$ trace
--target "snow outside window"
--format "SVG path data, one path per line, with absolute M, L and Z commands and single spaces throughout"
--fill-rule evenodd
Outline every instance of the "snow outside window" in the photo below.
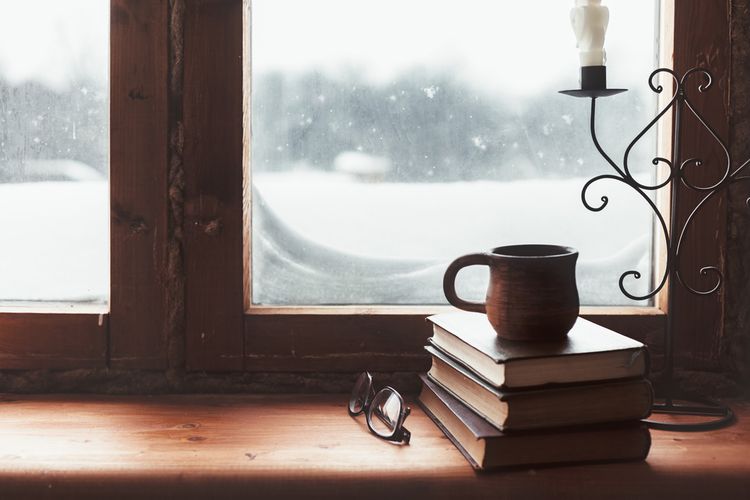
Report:
M 588 102 L 559 95 L 557 90 L 577 87 L 578 57 L 568 14 L 573 1 L 545 0 L 526 2 L 403 0 L 253 0 L 251 7 L 251 56 L 252 303 L 278 305 L 361 304 L 443 304 L 442 275 L 447 263 L 459 255 L 517 243 L 552 243 L 579 248 L 578 281 L 582 304 L 632 304 L 616 286 L 621 272 L 636 268 L 645 278 L 628 284 L 632 292 L 646 292 L 652 271 L 652 218 L 644 201 L 618 183 L 599 182 L 591 191 L 592 200 L 608 194 L 611 203 L 603 213 L 588 213 L 579 200 L 584 181 L 609 169 L 594 149 L 588 131 Z M 647 77 L 656 66 L 658 10 L 656 1 L 609 0 L 610 24 L 606 44 L 610 85 L 632 89 L 627 94 L 599 101 L 598 132 L 605 150 L 624 152 L 627 142 L 649 122 L 656 110 L 656 97 L 647 87 Z M 632 171 L 647 180 L 653 175 L 656 137 L 647 134 L 631 155 Z M 474 268 L 461 272 L 458 291 L 467 298 L 480 299 L 486 290 L 487 268 Z
M 107 303 L 109 291 L 108 104 L 109 0 L 3 0 L 0 4 L 0 226 L 2 233 L 0 248 L 0 303 L 21 305 L 48 301 Z

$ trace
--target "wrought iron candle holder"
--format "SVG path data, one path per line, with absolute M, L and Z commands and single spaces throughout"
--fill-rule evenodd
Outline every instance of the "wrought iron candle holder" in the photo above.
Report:
M 674 369 L 674 288 L 678 284 L 694 295 L 705 296 L 715 294 L 723 284 L 723 272 L 716 266 L 701 267 L 699 275 L 713 277 L 713 286 L 706 289 L 695 288 L 684 280 L 680 268 L 680 258 L 686 233 L 695 217 L 715 195 L 737 181 L 750 179 L 750 175 L 742 175 L 750 159 L 735 168 L 727 146 L 692 103 L 687 91 L 688 83 L 702 77 L 703 82 L 697 82 L 697 92 L 706 92 L 712 86 L 712 75 L 707 69 L 693 68 L 681 75 L 668 68 L 661 68 L 652 72 L 648 80 L 649 88 L 658 95 L 665 89 L 655 81 L 660 74 L 667 74 L 674 82 L 674 93 L 671 98 L 644 129 L 636 135 L 625 151 L 621 167 L 602 149 L 596 135 L 596 99 L 623 93 L 626 89 L 593 88 L 582 85 L 582 89 L 560 91 L 569 96 L 591 99 L 590 131 L 594 146 L 607 163 L 614 169 L 614 173 L 598 175 L 585 183 L 581 193 L 582 204 L 591 212 L 600 212 L 609 204 L 608 196 L 602 196 L 599 203 L 591 204 L 587 198 L 587 193 L 592 184 L 605 179 L 624 183 L 641 196 L 653 212 L 663 234 L 666 256 L 666 261 L 663 276 L 655 278 L 652 290 L 642 295 L 630 292 L 626 287 L 626 280 L 641 279 L 641 273 L 636 270 L 625 271 L 619 278 L 619 288 L 624 295 L 633 300 L 651 299 L 669 283 L 667 290 L 668 311 L 664 345 L 664 366 L 662 374 L 663 402 L 655 403 L 652 408 L 653 413 L 688 415 L 703 417 L 699 422 L 666 422 L 652 419 L 647 421 L 652 428 L 685 431 L 707 430 L 726 426 L 735 419 L 731 408 L 710 401 L 680 398 L 675 398 Z M 681 158 L 682 117 L 686 112 L 692 114 L 720 146 L 726 160 L 721 178 L 712 185 L 698 185 L 690 181 L 684 173 L 689 166 L 700 167 L 704 163 L 699 157 Z M 670 169 L 666 179 L 649 184 L 640 182 L 634 178 L 629 167 L 629 156 L 638 141 L 671 110 L 673 114 L 672 158 L 656 157 L 652 160 L 654 166 L 663 165 Z M 679 197 L 685 189 L 699 193 L 699 200 L 682 224 L 675 215 Z M 648 194 L 664 188 L 670 189 L 671 218 L 668 225 L 655 202 Z M 750 207 L 750 197 L 746 201 Z

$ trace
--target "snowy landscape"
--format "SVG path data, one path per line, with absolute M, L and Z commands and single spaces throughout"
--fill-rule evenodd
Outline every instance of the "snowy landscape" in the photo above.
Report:
M 108 208 L 109 190 L 107 181 L 0 183 L 0 225 L 3 235 L 3 243 L 0 247 L 0 301 L 7 302 L 61 301 L 106 303 L 109 292 L 109 212 Z
M 443 304 L 441 280 L 446 264 L 459 255 L 513 243 L 555 243 L 579 249 L 578 282 L 583 304 L 632 304 L 617 288 L 618 277 L 627 270 L 640 270 L 645 278 L 627 283 L 631 293 L 645 292 L 651 281 L 652 218 L 644 202 L 618 183 L 600 183 L 590 191 L 592 203 L 607 194 L 611 203 L 601 214 L 585 211 L 579 192 L 589 177 L 610 171 L 590 144 L 587 103 L 556 94 L 576 84 L 577 67 L 574 37 L 565 22 L 570 5 L 556 0 L 543 3 L 548 15 L 539 17 L 537 4 L 517 3 L 511 17 L 502 3 L 466 0 L 460 13 L 448 2 L 382 0 L 377 10 L 349 0 L 254 0 L 252 23 L 252 116 L 247 116 L 252 138 L 252 301 L 261 304 Z M 0 301 L 17 305 L 42 302 L 107 303 L 109 294 L 108 105 L 108 1 L 14 1 L 13 16 L 0 14 L 0 225 Z M 601 104 L 600 138 L 607 149 L 624 150 L 623 138 L 632 136 L 654 115 L 654 96 L 643 91 L 654 53 L 654 41 L 644 36 L 633 43 L 626 34 L 655 24 L 653 2 L 609 1 L 610 8 L 618 12 L 608 33 L 608 54 L 615 61 L 609 79 L 634 90 Z M 480 298 L 486 287 L 485 269 L 466 269 L 459 278 L 459 292 L 470 298 Z M 633 153 L 633 171 L 650 180 L 655 138 L 648 134 Z M 535 30 L 518 30 L 526 22 Z
M 588 131 L 590 103 L 560 95 L 557 90 L 575 87 L 578 63 L 573 34 L 566 22 L 570 4 L 556 1 L 507 4 L 468 0 L 457 10 L 448 2 L 383 0 L 376 9 L 341 0 L 312 3 L 298 0 L 257 0 L 253 3 L 252 56 L 252 301 L 258 304 L 443 304 L 442 274 L 447 264 L 457 256 L 515 243 L 552 243 L 579 248 L 578 283 L 583 304 L 634 304 L 617 287 L 621 273 L 637 269 L 644 278 L 625 283 L 630 293 L 646 293 L 651 279 L 652 219 L 645 202 L 618 183 L 603 182 L 591 188 L 590 201 L 596 205 L 605 194 L 612 202 L 603 213 L 589 213 L 580 202 L 580 191 L 587 179 L 612 170 L 594 149 Z M 608 6 L 617 13 L 608 32 L 607 51 L 614 61 L 609 79 L 634 90 L 600 104 L 599 138 L 607 150 L 624 151 L 624 138 L 633 136 L 654 116 L 655 100 L 644 85 L 654 63 L 654 38 L 627 36 L 636 29 L 644 34 L 655 27 L 655 3 L 612 0 Z M 655 136 L 648 133 L 633 151 L 630 168 L 646 181 L 654 174 Z M 486 289 L 487 269 L 475 268 L 462 271 L 457 288 L 468 298 L 480 298 Z M 289 20 L 290 9 L 301 15 Z
M 605 193 L 612 202 L 603 213 L 589 213 L 580 202 L 580 191 L 586 179 L 516 181 L 507 183 L 487 181 L 444 183 L 388 183 L 374 184 L 358 182 L 345 175 L 297 172 L 259 175 L 254 181 L 257 199 L 252 221 L 259 230 L 254 237 L 255 265 L 253 296 L 260 303 L 415 303 L 443 303 L 442 274 L 449 261 L 462 254 L 485 251 L 497 246 L 520 243 L 548 243 L 572 246 L 580 251 L 577 275 L 582 304 L 635 304 L 620 293 L 617 283 L 621 273 L 633 269 L 643 273 L 643 279 L 629 283 L 629 291 L 642 293 L 649 284 L 651 230 L 649 210 L 619 183 L 603 183 L 592 191 L 593 201 Z M 468 298 L 481 297 L 486 289 L 487 268 L 471 268 L 460 273 L 459 288 Z

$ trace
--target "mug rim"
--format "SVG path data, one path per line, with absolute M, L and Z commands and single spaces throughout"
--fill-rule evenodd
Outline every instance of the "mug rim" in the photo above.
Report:
M 517 259 L 564 258 L 578 255 L 578 250 L 572 247 L 562 245 L 548 244 L 515 244 L 513 245 L 506 245 L 493 248 L 488 254 L 491 257 L 497 257 Z M 517 249 L 536 249 L 537 253 L 525 255 L 519 253 Z

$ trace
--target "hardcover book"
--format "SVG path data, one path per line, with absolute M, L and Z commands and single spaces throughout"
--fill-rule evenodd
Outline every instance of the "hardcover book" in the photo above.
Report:
M 459 311 L 435 315 L 427 318 L 433 325 L 433 336 L 429 342 L 462 364 L 494 387 L 511 389 L 546 385 L 643 377 L 648 369 L 648 354 L 643 344 L 579 317 L 565 340 L 552 342 L 516 342 L 504 340 L 498 337 L 484 314 Z
M 653 399 L 651 384 L 645 379 L 618 380 L 520 390 L 501 390 L 492 386 L 434 347 L 426 346 L 426 350 L 432 355 L 432 366 L 428 373 L 429 378 L 441 386 L 499 429 L 504 430 L 516 430 L 641 419 L 649 415 Z
M 650 434 L 645 424 L 635 421 L 616 424 L 609 424 L 505 433 L 490 425 L 458 400 L 422 374 L 423 387 L 418 400 L 425 412 L 454 444 L 472 466 L 477 469 L 514 466 L 571 463 L 599 461 L 639 460 L 647 457 L 651 442 Z

